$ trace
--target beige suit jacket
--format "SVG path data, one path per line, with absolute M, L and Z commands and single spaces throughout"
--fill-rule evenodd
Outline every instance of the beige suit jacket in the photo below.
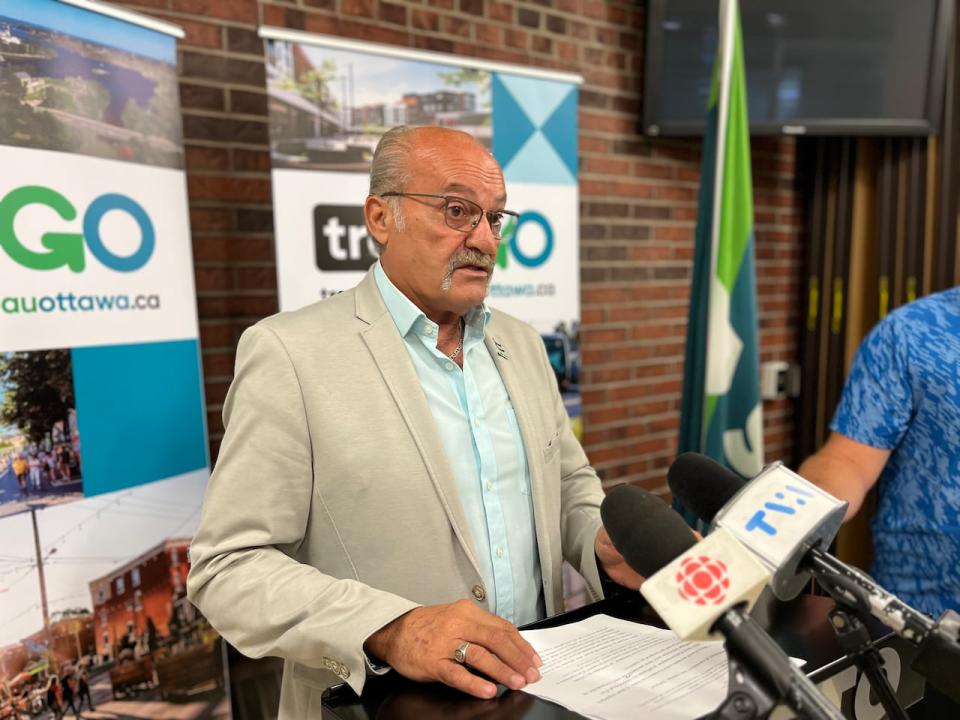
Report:
M 190 598 L 223 636 L 249 657 L 278 656 L 285 659 L 279 718 L 319 717 L 321 690 L 345 680 L 359 693 L 367 676 L 362 644 L 375 631 L 415 606 L 469 599 L 489 609 L 476 555 L 442 442 L 405 345 L 383 303 L 371 272 L 352 290 L 294 312 L 275 315 L 246 330 L 239 343 L 235 377 L 224 406 L 225 435 L 205 499 L 201 522 L 192 545 L 188 590 Z M 593 552 L 603 491 L 571 429 L 540 336 L 527 325 L 494 310 L 485 340 L 514 406 L 528 461 L 547 615 L 563 611 L 562 559 L 581 571 L 595 597 L 602 596 Z

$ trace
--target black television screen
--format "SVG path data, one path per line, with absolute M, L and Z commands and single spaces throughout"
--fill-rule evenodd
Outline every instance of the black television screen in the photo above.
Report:
M 886 134 L 925 135 L 937 132 L 941 109 L 946 61 L 954 18 L 954 0 L 741 0 L 740 7 L 751 130 L 752 134 Z M 644 125 L 648 135 L 699 135 L 703 130 L 718 35 L 718 2 L 706 0 L 650 0 L 647 39 Z

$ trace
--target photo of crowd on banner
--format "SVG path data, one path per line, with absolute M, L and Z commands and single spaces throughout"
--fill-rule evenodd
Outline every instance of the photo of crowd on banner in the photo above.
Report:
M 40 507 L 82 498 L 82 468 L 79 433 L 75 405 L 70 354 L 68 350 L 56 349 L 30 352 L 0 353 L 0 516 L 23 511 L 29 507 Z

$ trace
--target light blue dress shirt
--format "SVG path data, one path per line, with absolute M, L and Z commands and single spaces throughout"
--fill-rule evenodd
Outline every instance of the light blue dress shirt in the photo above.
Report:
M 543 591 L 534 520 L 529 471 L 517 419 L 498 370 L 483 341 L 490 311 L 482 305 L 472 309 L 465 319 L 462 368 L 437 349 L 438 326 L 393 285 L 378 261 L 373 272 L 379 291 L 405 343 L 430 408 L 458 488 L 492 612 L 519 626 L 544 616 Z

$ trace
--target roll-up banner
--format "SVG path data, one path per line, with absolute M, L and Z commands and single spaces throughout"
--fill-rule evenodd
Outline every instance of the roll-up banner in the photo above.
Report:
M 187 547 L 198 520 L 209 465 L 176 67 L 176 27 L 90 0 L 0 0 L 0 323 L 0 716 L 36 713 L 48 718 L 90 706 L 115 718 L 229 716 L 221 641 L 186 600 Z
M 266 27 L 259 30 L 266 46 L 278 282 L 281 310 L 296 309 L 354 286 L 376 258 L 376 248 L 365 227 L 362 209 L 368 189 L 368 175 L 373 151 L 383 132 L 396 125 L 441 125 L 468 132 L 489 148 L 503 169 L 508 193 L 507 209 L 518 211 L 519 218 L 505 226 L 487 303 L 532 324 L 541 333 L 576 431 L 580 432 L 579 353 L 579 246 L 577 116 L 579 76 L 429 52 L 423 52 Z

